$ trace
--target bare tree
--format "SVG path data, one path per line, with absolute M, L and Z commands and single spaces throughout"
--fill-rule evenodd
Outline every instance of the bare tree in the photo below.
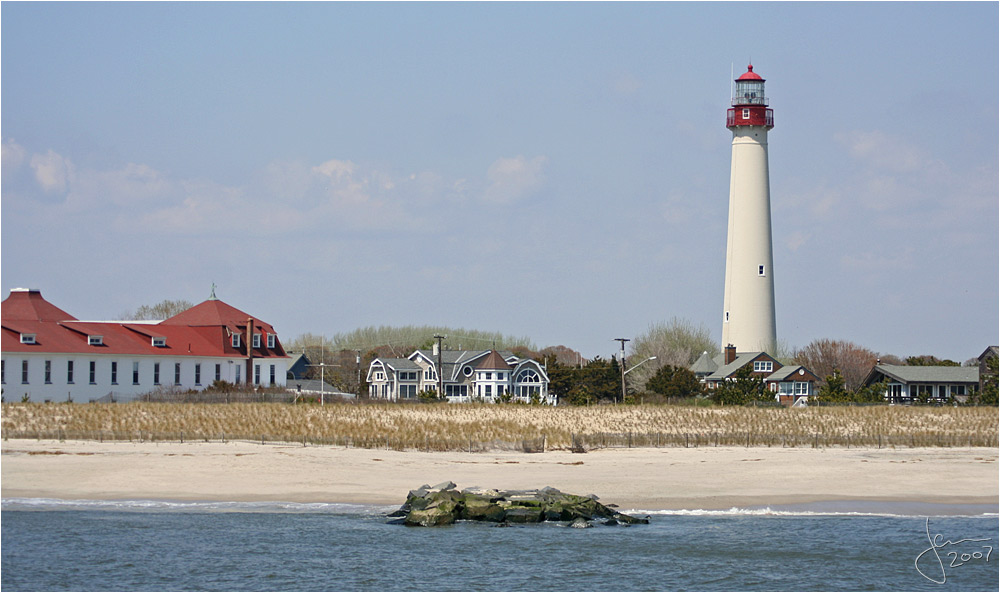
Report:
M 126 311 L 118 317 L 122 320 L 165 320 L 186 310 L 192 307 L 192 303 L 186 300 L 171 300 L 167 299 L 160 302 L 154 305 L 144 305 L 133 311 Z
M 714 354 L 720 351 L 718 344 L 711 338 L 708 328 L 703 325 L 696 326 L 687 320 L 674 317 L 668 322 L 653 323 L 646 332 L 631 341 L 627 362 L 629 368 L 652 356 L 658 357 L 655 361 L 637 368 L 629 375 L 629 383 L 636 386 L 643 386 L 655 374 L 659 367 L 668 365 L 688 369 L 703 352 Z
M 544 358 L 553 360 L 560 364 L 571 366 L 583 365 L 582 353 L 563 345 L 558 346 L 551 346 L 544 348 L 538 352 L 538 355 Z
M 844 380 L 846 389 L 850 391 L 856 390 L 876 363 L 879 354 L 849 341 L 826 339 L 817 339 L 806 346 L 794 352 L 794 363 L 804 366 L 822 379 L 833 375 L 834 370 L 839 370 Z

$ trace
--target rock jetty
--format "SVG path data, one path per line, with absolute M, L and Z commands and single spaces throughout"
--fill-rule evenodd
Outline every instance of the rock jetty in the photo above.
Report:
M 412 526 L 422 526 L 426 527 L 450 525 L 459 520 L 492 522 L 502 526 L 513 524 L 539 523 L 545 521 L 562 522 L 573 528 L 591 527 L 595 523 L 606 525 L 646 524 L 649 520 L 632 517 L 600 503 L 594 494 L 583 496 L 565 493 L 550 487 L 534 490 L 507 491 L 494 489 L 468 488 L 458 491 L 454 482 L 446 482 L 432 487 L 427 485 L 409 492 L 405 503 L 389 516 L 394 518 L 392 522 Z

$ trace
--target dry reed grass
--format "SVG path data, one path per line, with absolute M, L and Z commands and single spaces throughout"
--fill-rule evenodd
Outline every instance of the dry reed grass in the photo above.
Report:
M 2 434 L 4 438 L 51 438 L 129 440 L 257 440 L 342 444 L 374 448 L 457 450 L 508 448 L 502 445 L 544 438 L 546 448 L 569 448 L 584 442 L 589 446 L 646 446 L 719 444 L 757 446 L 997 446 L 998 420 L 996 408 L 875 406 L 869 407 L 830 407 L 798 409 L 733 407 L 643 406 L 552 407 L 508 405 L 461 405 L 333 404 L 324 406 L 250 403 L 224 404 L 134 403 L 106 405 L 4 403 L 2 407 Z

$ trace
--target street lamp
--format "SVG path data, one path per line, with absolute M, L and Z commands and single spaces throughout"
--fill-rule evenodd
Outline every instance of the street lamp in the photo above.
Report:
M 625 375 L 626 374 L 639 367 L 647 362 L 657 359 L 657 356 L 652 356 L 648 358 L 637 364 L 631 368 L 625 371 Z
M 328 364 L 324 362 L 318 364 L 308 365 L 309 366 L 319 366 L 321 369 L 321 407 L 325 402 L 325 366 L 341 366 L 339 365 Z
M 633 370 L 644 364 L 657 358 L 655 355 L 648 358 L 628 369 L 624 371 L 623 375 L 623 382 L 624 380 L 624 376 Z M 623 384 L 623 394 L 624 392 L 624 382 Z M 624 394 L 623 399 L 624 401 Z

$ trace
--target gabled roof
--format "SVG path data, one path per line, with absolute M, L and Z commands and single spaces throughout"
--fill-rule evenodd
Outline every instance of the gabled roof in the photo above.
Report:
M 773 357 L 762 351 L 757 352 L 737 353 L 736 359 L 727 365 L 723 365 L 705 379 L 711 381 L 720 381 L 730 377 L 743 367 L 764 356 L 769 360 L 774 361 Z M 775 361 L 776 364 L 780 364 Z
M 423 368 L 411 360 L 406 358 L 377 358 L 376 361 L 381 362 L 385 366 L 391 369 L 399 371 L 400 370 L 415 370 L 419 371 Z
M 1000 346 L 993 345 L 986 348 L 982 354 L 977 358 L 980 362 L 987 358 L 992 357 L 996 357 L 1000 356 Z
M 912 366 L 879 364 L 874 367 L 865 380 L 865 384 L 878 382 L 877 375 L 880 374 L 890 379 L 904 384 L 917 383 L 979 383 L 979 367 L 929 366 Z
M 800 365 L 788 365 L 779 369 L 767 377 L 765 381 L 772 382 L 777 382 L 784 381 L 790 378 L 800 381 L 819 381 L 818 377 L 808 369 Z
M 457 381 L 462 369 L 467 365 L 476 368 L 478 360 L 490 354 L 491 350 L 442 350 L 440 354 L 441 360 L 441 375 L 444 380 L 450 382 Z M 417 350 L 409 357 L 411 360 L 417 357 L 422 357 L 436 367 L 439 355 L 430 350 Z M 515 356 L 511 351 L 497 351 L 502 359 L 506 361 Z

